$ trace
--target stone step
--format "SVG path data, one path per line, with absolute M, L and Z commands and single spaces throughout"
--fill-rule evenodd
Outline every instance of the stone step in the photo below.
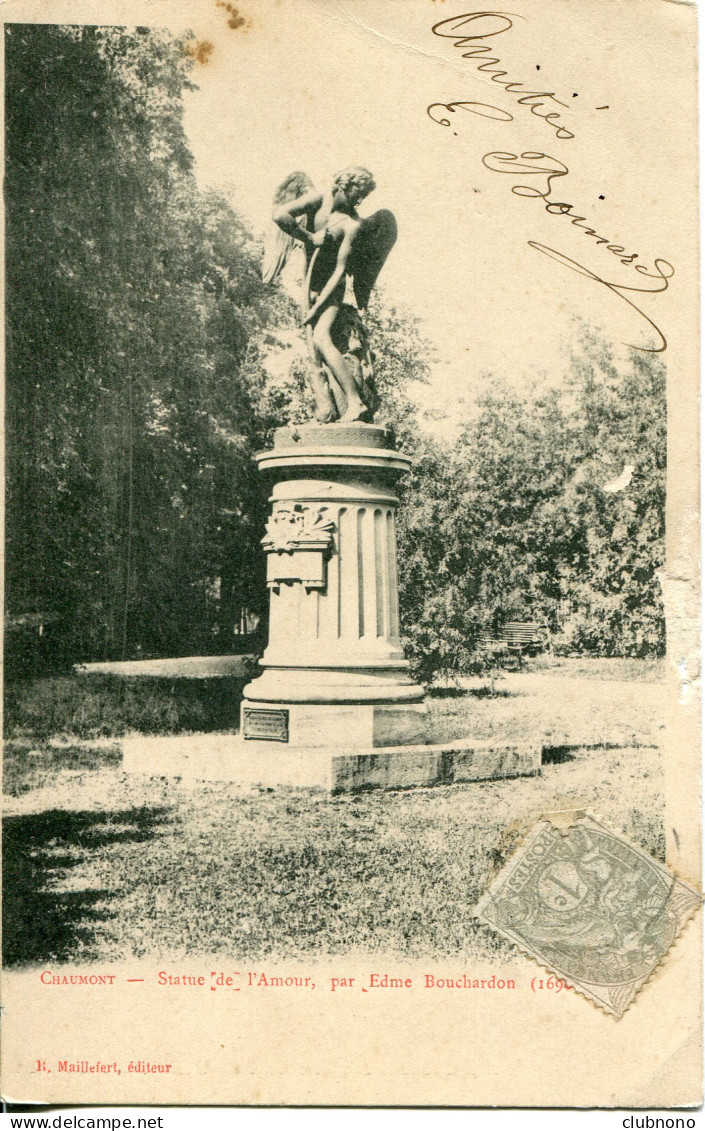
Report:
M 472 740 L 463 740 L 444 744 L 390 747 L 358 751 L 292 748 L 285 744 L 244 739 L 238 734 L 204 734 L 183 736 L 127 736 L 122 741 L 124 771 L 148 775 L 235 782 L 245 785 L 315 787 L 335 792 L 344 792 L 364 789 L 421 787 L 498 779 L 539 774 L 541 766 L 541 745 L 526 743 L 479 743 Z

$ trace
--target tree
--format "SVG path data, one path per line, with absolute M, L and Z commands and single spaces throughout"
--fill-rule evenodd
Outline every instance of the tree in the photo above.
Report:
M 659 655 L 664 650 L 664 619 L 658 578 L 664 555 L 665 474 L 665 370 L 658 359 L 635 353 L 628 372 L 618 373 L 604 344 L 586 331 L 565 388 L 522 394 L 497 382 L 483 396 L 452 450 L 437 442 L 420 449 L 400 517 L 401 602 L 408 649 L 421 679 L 466 674 L 494 663 L 491 644 L 508 620 L 547 621 L 565 649 L 604 655 Z
M 564 624 L 564 646 L 603 655 L 642 656 L 663 655 L 665 648 L 665 622 L 659 575 L 665 560 L 666 454 L 666 370 L 659 357 L 635 352 L 628 372 L 618 373 L 607 350 L 592 333 L 584 332 L 582 358 L 590 357 L 592 365 L 575 358 L 570 383 L 576 399 L 575 416 L 585 426 L 575 441 L 581 446 L 574 473 L 562 503 L 569 512 L 580 567 L 566 570 L 561 584 L 570 612 Z
M 232 639 L 210 639 L 224 625 L 214 587 L 237 547 L 244 557 L 258 542 L 262 503 L 255 487 L 251 456 L 281 417 L 266 397 L 261 345 L 269 324 L 287 316 L 284 304 L 259 281 L 258 248 L 225 200 L 198 192 L 181 120 L 191 60 L 183 44 L 164 33 L 141 29 L 11 25 L 7 34 L 7 219 L 8 335 L 7 428 L 8 606 L 11 611 L 50 609 L 61 619 L 65 655 L 71 660 L 172 653 L 207 646 L 232 648 Z M 228 604 L 257 601 L 252 569 L 228 577 Z

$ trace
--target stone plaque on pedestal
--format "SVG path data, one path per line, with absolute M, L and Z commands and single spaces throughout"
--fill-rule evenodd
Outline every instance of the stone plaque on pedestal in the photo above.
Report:
M 242 731 L 244 739 L 262 739 L 283 742 L 289 742 L 289 712 L 285 709 L 258 708 L 244 707 L 242 717 Z

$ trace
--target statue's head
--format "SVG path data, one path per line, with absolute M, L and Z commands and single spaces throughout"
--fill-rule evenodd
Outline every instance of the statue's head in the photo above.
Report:
M 333 191 L 334 195 L 341 193 L 354 207 L 375 189 L 375 182 L 371 173 L 363 167 L 348 167 L 337 174 L 333 182 Z

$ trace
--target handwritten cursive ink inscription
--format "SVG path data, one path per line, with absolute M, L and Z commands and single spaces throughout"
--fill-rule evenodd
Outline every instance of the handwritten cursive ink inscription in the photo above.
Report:
M 660 339 L 660 344 L 656 347 L 637 346 L 624 343 L 643 352 L 660 353 L 667 349 L 667 340 L 659 328 L 624 292 L 647 294 L 660 293 L 668 289 L 669 281 L 675 270 L 671 264 L 660 258 L 655 260 L 656 275 L 649 274 L 644 268 L 640 273 L 649 278 L 659 279 L 662 285 L 651 288 L 639 288 L 608 282 L 581 264 L 559 252 L 535 241 L 529 240 L 528 245 L 581 275 L 605 287 L 624 301 L 651 326 Z M 639 271 L 641 265 L 637 265 L 635 270 Z
M 503 151 L 492 151 L 482 156 L 482 163 L 489 171 L 516 176 L 517 181 L 510 190 L 518 197 L 541 200 L 548 215 L 568 217 L 572 226 L 580 230 L 617 259 L 623 265 L 631 268 L 644 278 L 657 281 L 653 288 L 610 282 L 562 253 L 534 240 L 528 240 L 529 246 L 571 270 L 604 287 L 626 303 L 649 324 L 658 337 L 658 346 L 630 346 L 641 351 L 659 353 L 667 348 L 666 337 L 654 322 L 627 294 L 657 294 L 666 291 L 675 272 L 673 265 L 663 258 L 653 259 L 653 271 L 643 263 L 638 252 L 627 252 L 624 246 L 600 234 L 588 224 L 587 217 L 577 213 L 573 204 L 552 198 L 553 182 L 568 175 L 570 171 L 566 163 L 543 152 L 528 150 L 519 154 Z M 455 48 L 462 49 L 464 59 L 483 59 L 476 70 L 491 75 L 491 81 L 502 86 L 520 105 L 529 107 L 531 113 L 547 121 L 559 139 L 573 139 L 576 135 L 558 122 L 562 116 L 556 111 L 542 112 L 547 101 L 567 107 L 553 92 L 525 91 L 523 83 L 506 79 L 508 71 L 494 69 L 501 63 L 499 57 L 488 57 L 495 48 L 479 42 L 503 34 L 513 27 L 513 19 L 507 13 L 481 11 L 452 17 L 434 25 L 431 30 L 435 35 L 453 39 Z M 515 120 L 509 111 L 481 102 L 467 100 L 429 104 L 426 114 L 437 124 L 447 128 L 460 122 L 462 115 L 451 118 L 459 111 L 502 122 Z M 530 178 L 535 180 L 531 184 L 520 183 Z
M 555 132 L 556 137 L 564 140 L 574 138 L 575 134 L 559 122 L 561 118 L 560 111 L 550 110 L 542 112 L 548 102 L 568 109 L 569 104 L 559 100 L 554 92 L 525 90 L 525 83 L 512 80 L 506 81 L 508 71 L 495 69 L 501 62 L 499 57 L 489 57 L 494 48 L 480 41 L 502 34 L 513 27 L 513 20 L 509 15 L 499 12 L 481 11 L 448 18 L 434 25 L 431 31 L 437 36 L 453 39 L 455 48 L 463 49 L 462 57 L 466 59 L 483 59 L 477 66 L 477 71 L 491 75 L 491 81 L 504 87 L 516 100 L 518 104 L 529 109 L 532 114 L 545 120 Z M 469 35 L 460 31 L 470 25 L 473 30 Z
M 461 101 L 444 104 L 440 103 L 433 103 L 427 107 L 427 114 L 437 124 L 445 126 L 451 126 L 450 120 L 442 117 L 437 119 L 431 112 L 439 107 L 451 114 L 458 108 L 485 118 L 507 122 L 513 120 L 513 116 L 509 112 L 488 104 L 471 101 Z
M 675 274 L 675 268 L 663 258 L 654 259 L 655 274 L 650 273 L 646 265 L 638 261 L 639 253 L 625 254 L 625 247 L 601 236 L 584 222 L 586 217 L 575 214 L 571 203 L 550 200 L 551 182 L 570 173 L 568 167 L 558 160 L 543 153 L 528 151 L 520 155 L 499 151 L 485 154 L 482 159 L 484 166 L 494 172 L 519 174 L 523 177 L 537 175 L 546 178 L 544 191 L 534 185 L 519 184 L 512 187 L 512 192 L 520 197 L 543 200 L 546 211 L 552 215 L 569 216 L 572 224 L 594 239 L 598 245 L 604 245 L 607 251 L 616 256 L 622 264 L 631 267 L 642 276 L 658 280 L 663 284 L 653 288 L 631 287 L 625 284 L 609 283 L 568 257 L 534 241 L 528 241 L 530 246 L 540 251 L 573 270 L 603 285 L 621 297 L 649 322 L 660 338 L 662 344 L 654 349 L 646 347 L 632 347 L 651 352 L 661 352 L 666 349 L 666 339 L 658 326 L 621 292 L 626 291 L 641 293 L 659 293 L 668 289 L 668 280 Z
M 636 267 L 635 261 L 639 259 L 639 253 L 625 254 L 625 247 L 612 242 L 606 237 L 600 235 L 585 223 L 587 217 L 574 214 L 572 203 L 550 200 L 551 182 L 556 178 L 566 176 L 569 172 L 568 166 L 547 154 L 530 151 L 525 152 L 520 155 L 500 151 L 496 151 L 484 155 L 482 162 L 485 167 L 494 172 L 515 174 L 519 173 L 523 176 L 546 176 L 546 185 L 544 190 L 530 185 L 513 185 L 511 192 L 518 196 L 543 200 L 546 212 L 552 215 L 569 216 L 572 224 L 594 239 L 598 245 L 605 245 L 606 249 L 618 258 L 622 264 Z

